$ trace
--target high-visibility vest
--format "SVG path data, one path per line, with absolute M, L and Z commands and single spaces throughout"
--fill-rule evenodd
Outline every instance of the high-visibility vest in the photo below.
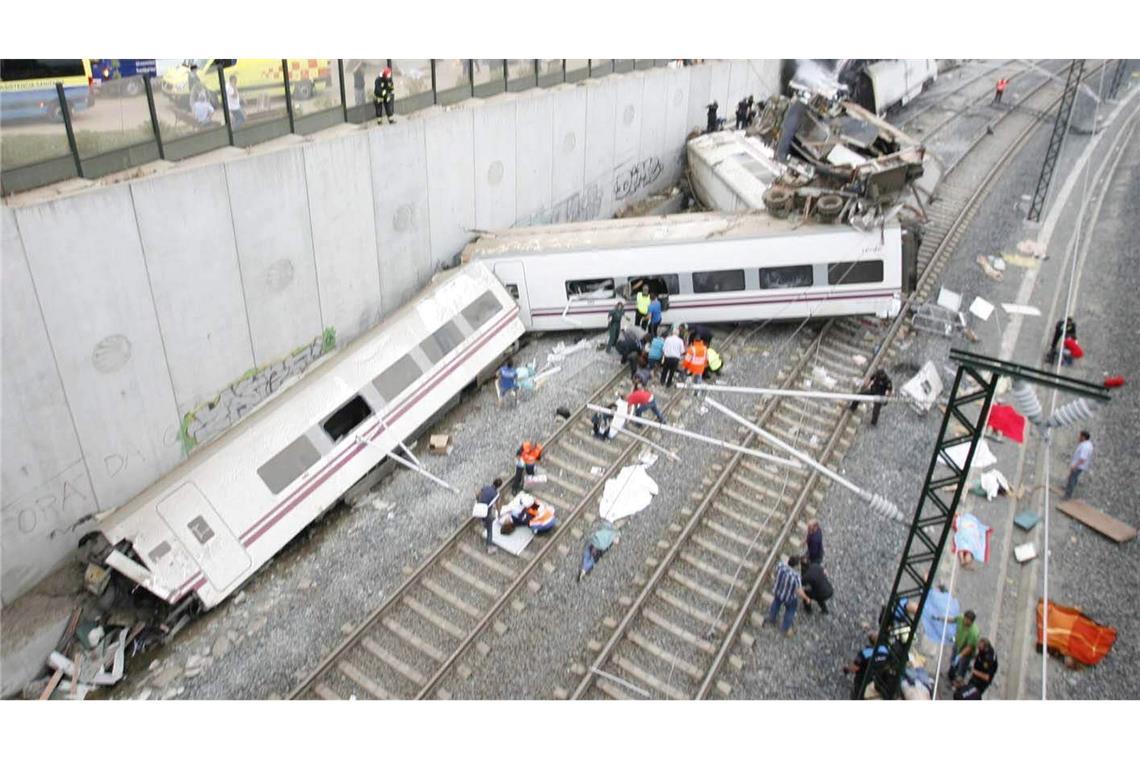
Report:
M 705 368 L 707 364 L 707 350 L 704 343 L 698 340 L 694 340 L 690 345 L 685 357 L 684 364 L 685 370 L 691 374 L 703 374 Z
M 522 464 L 531 465 L 535 464 L 542 454 L 542 448 L 541 444 L 533 444 L 529 441 L 525 441 L 522 445 L 519 460 Z
M 723 362 L 719 354 L 713 349 L 709 348 L 707 351 L 709 369 L 714 372 L 719 371 L 723 365 Z
M 648 294 L 638 293 L 636 297 L 636 307 L 639 314 L 646 315 L 651 301 L 652 300 Z
M 1008 80 L 1004 79 L 999 79 L 997 84 L 997 88 L 998 92 L 1004 92 L 1007 86 Z

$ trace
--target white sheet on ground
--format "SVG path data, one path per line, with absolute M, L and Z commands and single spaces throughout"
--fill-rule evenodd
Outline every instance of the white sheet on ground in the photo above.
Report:
M 992 500 L 999 492 L 999 488 L 1008 492 L 1010 489 L 1009 483 L 1001 472 L 995 469 L 984 473 L 980 479 L 980 485 L 986 493 L 987 500 Z
M 618 475 L 607 481 L 599 506 L 599 514 L 601 518 L 613 522 L 636 513 L 647 507 L 658 492 L 658 485 L 647 473 L 643 465 L 632 465 L 622 468 Z
M 982 469 L 990 467 L 998 461 L 990 450 L 985 440 L 979 440 L 971 465 L 971 469 Z M 960 470 L 965 466 L 965 459 L 969 451 L 970 442 L 967 441 L 946 449 L 945 455 L 949 457 Z

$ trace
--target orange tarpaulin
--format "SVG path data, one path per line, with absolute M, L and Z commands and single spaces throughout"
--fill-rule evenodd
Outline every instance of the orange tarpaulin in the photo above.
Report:
M 1064 655 L 1069 655 L 1084 665 L 1095 665 L 1109 652 L 1117 637 L 1117 632 L 1115 628 L 1100 625 L 1076 608 L 1057 605 L 1050 601 L 1049 606 L 1049 634 L 1048 649 Z M 1042 600 L 1039 599 L 1036 609 L 1037 635 L 1037 643 L 1042 644 L 1042 629 L 1043 607 Z

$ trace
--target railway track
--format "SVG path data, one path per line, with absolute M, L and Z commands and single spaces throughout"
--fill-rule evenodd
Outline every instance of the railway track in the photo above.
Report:
M 441 685 L 453 671 L 463 670 L 462 661 L 467 652 L 480 649 L 480 635 L 495 624 L 522 588 L 537 592 L 542 583 L 536 579 L 552 550 L 572 540 L 577 550 L 581 533 L 573 527 L 595 502 L 605 483 L 643 447 L 640 442 L 623 436 L 606 443 L 591 436 L 590 412 L 585 403 L 545 442 L 541 469 L 547 476 L 547 482 L 526 487 L 557 510 L 558 525 L 552 532 L 538 537 L 517 557 L 503 550 L 488 556 L 481 521 L 467 521 L 411 574 L 409 578 L 343 642 L 290 694 L 290 699 L 414 699 L 450 696 Z M 607 401 L 628 388 L 628 370 L 623 366 L 586 403 Z M 675 408 L 685 395 L 685 391 L 658 389 L 657 394 L 663 412 Z M 740 342 L 746 330 L 739 328 L 723 340 L 728 347 Z M 646 439 L 658 436 L 642 429 L 635 432 Z M 509 498 L 506 485 L 500 497 Z
M 574 699 L 700 698 L 732 696 L 733 687 L 723 665 L 741 668 L 744 659 L 732 653 L 738 642 L 749 648 L 756 638 L 746 627 L 759 627 L 770 599 L 768 578 L 781 553 L 802 553 L 803 518 L 812 516 L 824 492 L 817 472 L 758 465 L 734 453 L 703 483 L 708 489 L 683 525 L 670 526 L 676 537 L 662 557 L 652 559 L 656 568 L 619 621 L 615 622 L 594 655 L 570 668 L 581 675 L 569 696 Z M 920 277 L 917 291 L 886 329 L 877 335 L 855 319 L 832 320 L 825 325 L 811 350 L 798 356 L 783 374 L 782 388 L 800 387 L 821 367 L 836 380 L 838 389 L 850 388 L 895 354 L 895 342 L 913 305 L 926 298 L 988 191 L 1033 132 L 1040 116 L 1011 110 L 992 127 L 992 135 L 981 134 L 966 153 L 972 166 L 991 167 L 981 182 L 964 175 L 961 159 L 948 168 L 938 195 L 942 200 L 926 231 L 920 251 Z M 853 440 L 856 416 L 841 404 L 778 396 L 756 405 L 756 424 L 827 465 L 841 458 Z M 765 448 L 756 434 L 742 427 L 740 446 Z M 1048 80 L 1025 98 L 1056 102 L 1060 95 L 1045 92 Z

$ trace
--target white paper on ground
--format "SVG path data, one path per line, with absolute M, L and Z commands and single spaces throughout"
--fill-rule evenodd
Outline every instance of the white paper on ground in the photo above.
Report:
M 647 507 L 658 492 L 658 485 L 646 472 L 645 467 L 641 465 L 623 467 L 619 474 L 606 482 L 599 506 L 599 516 L 603 519 L 613 522 L 636 513 Z
M 969 311 L 984 321 L 988 320 L 994 309 L 993 304 L 980 297 L 976 297 L 971 304 Z
M 1014 548 L 1015 559 L 1019 562 L 1023 563 L 1035 558 L 1037 555 L 1036 549 L 1033 542 L 1019 545 Z
M 1002 303 L 1002 307 L 1007 313 L 1014 314 L 1019 314 L 1031 316 L 1041 316 L 1042 314 L 1038 308 L 1031 306 L 1018 304 Z
M 951 311 L 956 312 L 960 311 L 962 298 L 961 295 L 942 286 L 937 299 L 937 304 Z

